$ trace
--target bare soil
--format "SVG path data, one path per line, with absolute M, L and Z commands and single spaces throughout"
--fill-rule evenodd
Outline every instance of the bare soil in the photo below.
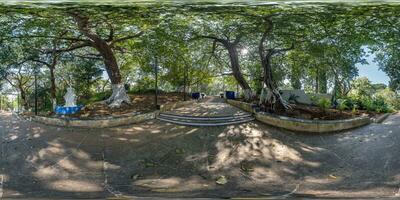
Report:
M 149 112 L 156 110 L 155 101 L 155 95 L 150 93 L 146 94 L 129 94 L 132 101 L 132 105 L 124 104 L 118 108 L 112 108 L 108 107 L 104 101 L 96 102 L 92 104 L 86 105 L 79 113 L 72 115 L 64 116 L 66 117 L 84 119 L 91 119 L 109 117 L 116 117 L 134 113 L 138 113 L 137 114 Z M 158 105 L 177 102 L 184 100 L 183 93 L 174 92 L 172 93 L 163 93 L 158 95 Z M 40 113 L 40 115 L 49 116 L 55 116 L 55 113 Z M 191 97 L 187 95 L 187 100 L 191 100 Z M 33 115 L 33 113 L 29 113 L 25 113 L 25 115 Z
M 83 110 L 73 117 L 86 118 L 93 118 L 109 116 L 116 116 L 133 113 L 144 113 L 156 110 L 155 101 L 155 94 L 129 94 L 132 101 L 132 105 L 124 104 L 118 108 L 111 108 L 107 106 L 104 102 L 97 102 L 93 104 L 85 106 Z M 157 101 L 159 105 L 176 102 L 183 101 L 183 93 L 165 93 L 159 95 Z M 188 95 L 186 99 L 191 99 Z
M 290 104 L 293 109 L 283 110 L 279 110 L 273 111 L 269 109 L 261 108 L 262 110 L 267 112 L 273 114 L 290 117 L 301 119 L 316 120 L 335 120 L 348 119 L 361 116 L 365 116 L 376 117 L 382 115 L 382 113 L 372 112 L 364 110 L 359 110 L 355 111 L 347 110 L 341 111 L 337 109 L 322 109 L 316 106 L 311 105 L 297 104 Z M 257 104 L 259 100 L 253 100 L 252 104 L 253 103 Z M 244 101 L 244 99 L 237 99 L 240 101 Z
M 280 111 L 273 113 L 276 114 L 295 118 L 306 119 L 330 120 L 332 120 L 347 119 L 357 117 L 364 115 L 373 116 L 377 114 L 364 111 L 355 111 L 355 112 L 347 110 L 342 111 L 335 109 L 328 109 L 324 110 L 318 107 L 314 106 L 306 105 L 296 104 L 291 106 L 293 108 L 285 111 Z

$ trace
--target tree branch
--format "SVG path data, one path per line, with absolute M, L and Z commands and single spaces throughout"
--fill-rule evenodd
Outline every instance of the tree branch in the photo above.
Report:
M 272 53 L 273 54 L 278 54 L 283 53 L 287 51 L 289 51 L 295 48 L 295 46 L 293 42 L 292 44 L 289 48 L 277 49 L 273 50 Z
M 88 41 L 86 42 L 85 42 L 73 45 L 67 48 L 61 49 L 57 49 L 45 50 L 43 51 L 47 54 L 54 53 L 67 52 L 75 50 L 81 48 L 85 47 L 92 46 L 92 43 Z
M 144 32 L 141 32 L 137 33 L 137 34 L 124 37 L 112 40 L 110 46 L 112 46 L 116 43 L 118 43 L 126 40 L 131 39 L 138 37 L 139 37 L 144 34 L 142 33 Z

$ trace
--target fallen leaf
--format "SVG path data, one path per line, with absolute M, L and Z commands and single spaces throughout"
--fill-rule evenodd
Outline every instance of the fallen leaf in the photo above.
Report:
M 180 148 L 176 148 L 175 151 L 176 154 L 181 154 L 185 153 L 185 150 Z
M 220 185 L 224 185 L 228 182 L 226 177 L 222 175 L 223 176 L 219 176 L 219 177 L 216 181 L 216 183 Z
M 241 165 L 241 167 L 240 167 L 242 171 L 246 172 L 250 172 L 254 171 L 253 168 L 250 163 L 244 162 L 242 162 Z
M 139 175 L 140 174 L 134 174 L 136 175 L 132 175 L 131 178 L 131 179 L 136 180 L 138 179 Z

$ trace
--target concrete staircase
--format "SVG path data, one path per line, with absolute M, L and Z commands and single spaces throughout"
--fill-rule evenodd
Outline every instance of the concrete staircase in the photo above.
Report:
M 163 121 L 180 125 L 191 126 L 221 126 L 237 124 L 249 122 L 254 120 L 255 119 L 251 114 L 245 113 L 237 115 L 225 116 L 195 116 L 181 115 L 169 113 L 160 113 L 160 115 L 156 118 L 158 119 L 162 121 Z

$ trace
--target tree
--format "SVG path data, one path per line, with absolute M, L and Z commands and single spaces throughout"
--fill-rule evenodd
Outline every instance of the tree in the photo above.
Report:
M 34 71 L 35 69 L 30 67 L 26 62 L 21 62 L 23 63 L 15 63 L 11 64 L 4 68 L 0 68 L 0 77 L 4 80 L 5 80 L 13 87 L 18 89 L 20 93 L 23 108 L 28 110 L 28 103 L 27 94 L 30 89 L 33 85 L 34 82 L 32 80 L 33 77 L 35 72 Z
M 235 78 L 237 82 L 243 90 L 244 94 L 246 100 L 250 100 L 254 95 L 250 86 L 244 76 L 241 70 L 239 58 L 238 48 L 244 36 L 249 33 L 249 30 L 254 26 L 244 18 L 234 12 L 236 11 L 227 11 L 226 14 L 211 15 L 206 17 L 202 16 L 201 20 L 196 20 L 202 22 L 202 26 L 195 26 L 195 38 L 202 38 L 209 39 L 213 41 L 212 49 L 211 53 L 214 54 L 220 44 L 225 49 L 228 54 L 231 72 Z
M 112 84 L 113 93 L 107 101 L 110 107 L 119 107 L 123 102 L 131 104 L 129 97 L 126 93 L 121 77 L 120 71 L 115 52 L 118 48 L 118 44 L 127 40 L 136 38 L 142 35 L 137 26 L 125 21 L 128 17 L 123 13 L 119 14 L 113 13 L 108 13 L 104 14 L 98 13 L 96 9 L 68 9 L 66 10 L 50 10 L 46 12 L 32 12 L 33 18 L 36 22 L 34 27 L 31 24 L 31 19 L 27 20 L 23 18 L 21 20 L 25 26 L 31 28 L 29 31 L 21 33 L 22 32 L 13 33 L 12 38 L 49 38 L 63 42 L 62 44 L 56 45 L 57 49 L 42 49 L 42 51 L 49 55 L 55 55 L 59 53 L 76 51 L 83 48 L 91 48 L 96 51 L 89 53 L 82 57 L 100 57 L 103 61 L 108 75 Z M 56 23 L 59 27 L 53 27 L 48 25 Z M 50 32 L 49 29 L 57 29 Z M 53 14 L 51 19 L 49 14 Z M 51 63 L 47 63 L 51 67 Z

